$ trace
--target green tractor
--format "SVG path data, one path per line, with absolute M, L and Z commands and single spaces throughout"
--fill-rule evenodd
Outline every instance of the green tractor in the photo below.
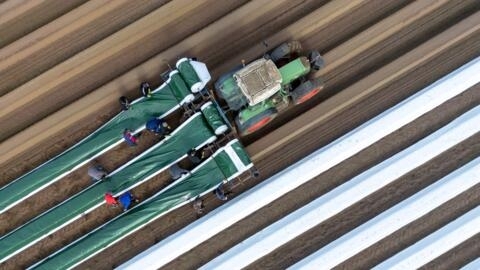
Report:
M 279 112 L 287 108 L 291 102 L 295 105 L 305 102 L 319 93 L 325 84 L 319 79 L 308 79 L 309 74 L 322 68 L 324 64 L 323 59 L 318 51 L 312 51 L 306 55 L 302 55 L 303 50 L 299 41 L 291 41 L 285 43 L 258 59 L 245 66 L 241 66 L 221 76 L 215 84 L 216 94 L 227 103 L 229 111 L 233 111 L 238 133 L 242 135 L 248 135 L 262 128 L 276 117 Z

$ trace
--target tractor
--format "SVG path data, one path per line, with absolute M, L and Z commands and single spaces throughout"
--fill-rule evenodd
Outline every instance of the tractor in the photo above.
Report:
M 321 79 L 308 79 L 309 74 L 322 68 L 324 64 L 323 58 L 317 50 L 302 55 L 303 49 L 299 41 L 291 41 L 282 44 L 262 57 L 246 65 L 242 65 L 223 75 L 214 83 L 216 95 L 224 100 L 227 106 L 227 111 L 231 111 L 239 134 L 243 136 L 250 134 L 262 128 L 274 119 L 281 111 L 286 109 L 291 104 L 297 105 L 303 103 L 316 95 L 322 90 L 324 85 Z

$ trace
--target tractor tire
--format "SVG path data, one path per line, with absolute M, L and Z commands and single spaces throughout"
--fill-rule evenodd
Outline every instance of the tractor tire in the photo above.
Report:
M 278 115 L 278 111 L 274 108 L 270 108 L 253 117 L 248 120 L 244 123 L 240 123 L 239 118 L 239 116 L 236 116 L 235 120 L 239 135 L 243 136 L 248 135 L 257 131 L 266 125 L 270 122 Z
M 292 41 L 283 43 L 272 51 L 269 55 L 271 60 L 275 63 L 283 58 L 286 58 L 293 54 L 299 54 L 303 51 L 302 46 L 300 42 L 298 41 L 294 40 Z
M 311 51 L 308 56 L 309 61 L 312 69 L 316 71 L 317 71 L 324 67 L 325 65 L 324 59 L 318 51 Z
M 296 88 L 291 92 L 291 96 L 294 104 L 297 105 L 302 103 L 310 99 L 320 93 L 324 86 L 324 84 L 322 80 L 318 78 L 316 79 L 310 80 L 303 83 Z

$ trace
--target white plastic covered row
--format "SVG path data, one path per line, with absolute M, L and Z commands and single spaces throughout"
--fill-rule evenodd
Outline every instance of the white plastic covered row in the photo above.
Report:
M 319 269 L 320 266 L 329 270 L 401 228 L 423 216 L 451 199 L 452 199 L 480 182 L 480 158 L 478 158 L 457 170 L 398 204 L 351 231 L 294 265 L 289 269 Z
M 477 259 L 469 263 L 461 268 L 461 270 L 476 270 L 480 269 L 480 258 L 477 258 Z
M 245 267 L 309 230 L 391 183 L 403 175 L 427 162 L 448 149 L 476 133 L 480 130 L 480 106 L 478 106 L 453 121 L 434 133 L 388 159 L 362 173 L 303 207 L 260 231 L 230 249 L 202 267 L 204 269 L 229 269 Z M 329 269 L 335 265 L 330 265 L 325 259 L 319 264 L 314 265 L 311 269 L 316 269 L 320 266 Z M 342 250 L 331 257 L 339 259 L 349 252 Z M 345 247 L 363 246 L 357 243 L 350 244 Z M 471 183 L 480 182 L 479 178 Z M 389 225 L 385 227 L 394 228 Z
M 480 233 L 480 206 L 477 207 L 458 218 L 431 234 L 400 252 L 373 268 L 379 270 L 384 269 L 397 270 L 406 269 L 417 269 L 452 249 L 476 234 Z
M 236 198 L 150 248 L 119 267 L 119 269 L 156 269 L 166 264 L 227 228 L 242 219 L 294 189 L 371 145 L 391 133 L 409 123 L 453 97 L 463 92 L 480 81 L 480 57 L 458 69 L 426 88 L 357 128 L 272 177 Z M 290 181 L 293 177 L 297 181 Z

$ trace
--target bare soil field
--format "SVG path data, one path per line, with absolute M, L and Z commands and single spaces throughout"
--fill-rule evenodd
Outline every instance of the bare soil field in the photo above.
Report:
M 160 73 L 182 55 L 195 56 L 208 64 L 214 78 L 245 60 L 249 62 L 287 39 L 299 39 L 307 49 L 318 49 L 325 56 L 326 68 L 314 75 L 324 79 L 326 86 L 321 95 L 303 105 L 288 110 L 260 132 L 242 139 L 262 177 L 239 184 L 233 191 L 235 196 L 246 190 L 409 96 L 478 55 L 480 50 L 480 7 L 476 0 L 411 0 L 255 1 L 194 1 L 179 0 L 165 1 L 70 1 L 60 4 L 56 0 L 15 2 L 11 0 L 0 4 L 0 99 L 0 184 L 4 185 L 58 154 L 80 140 L 120 111 L 117 100 L 120 95 L 139 97 L 138 86 L 142 80 L 160 85 Z M 480 86 L 477 85 L 410 124 L 248 217 L 168 264 L 167 269 L 194 269 L 252 234 L 427 135 L 480 103 Z M 272 269 L 285 268 L 369 219 L 476 157 L 480 154 L 480 135 L 478 134 L 371 196 L 251 265 L 251 269 Z M 342 264 L 338 268 L 368 268 L 437 229 L 480 203 L 480 187 L 476 186 L 452 201 Z M 198 218 L 189 204 L 162 217 L 80 265 L 77 269 L 111 269 Z M 86 173 L 87 165 L 78 169 L 0 216 L 0 236 L 5 234 L 92 184 Z M 4 269 L 21 269 L 31 265 L 118 215 L 120 210 L 102 206 L 51 235 L 0 265 Z M 132 148 L 122 144 L 97 158 L 110 172 L 139 154 L 159 140 L 154 136 L 145 132 L 138 147 Z M 456 268 L 479 256 L 477 236 L 429 264 L 426 268 Z M 165 171 L 132 191 L 142 200 L 152 196 L 171 180 Z M 221 205 L 212 195 L 204 198 L 207 212 Z M 168 120 L 177 126 L 182 112 L 178 111 Z M 263 47 L 262 40 L 269 44 L 267 49 Z

